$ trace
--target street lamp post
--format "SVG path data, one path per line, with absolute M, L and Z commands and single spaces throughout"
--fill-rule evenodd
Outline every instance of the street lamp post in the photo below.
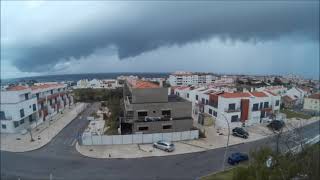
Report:
M 228 128 L 228 134 L 227 143 L 223 159 L 223 160 L 222 166 L 223 164 L 222 168 L 224 172 L 225 169 L 225 161 L 226 157 L 229 144 L 230 132 L 230 127 L 229 122 L 225 115 L 222 113 L 221 113 L 225 120 L 226 120 Z

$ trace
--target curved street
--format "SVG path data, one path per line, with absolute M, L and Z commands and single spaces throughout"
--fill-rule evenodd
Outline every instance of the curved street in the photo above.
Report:
M 222 166 L 223 156 L 225 148 L 220 148 L 202 152 L 161 157 L 154 157 L 131 159 L 96 159 L 85 157 L 80 154 L 76 151 L 75 146 L 72 142 L 78 135 L 78 130 L 84 128 L 87 124 L 86 117 L 98 107 L 96 103 L 89 107 L 58 134 L 52 141 L 42 148 L 30 152 L 18 153 L 7 152 L 1 151 L 1 179 L 6 180 L 6 179 L 39 180 L 49 179 L 51 173 L 53 180 L 64 179 L 68 180 L 73 179 L 81 179 L 85 180 L 90 179 L 159 179 L 195 179 L 213 172 L 221 170 Z M 274 141 L 272 137 L 244 144 L 235 145 L 230 147 L 228 153 L 239 151 L 246 152 L 265 145 L 269 145 L 274 146 Z M 319 134 L 319 121 L 302 128 L 304 138 L 310 138 Z

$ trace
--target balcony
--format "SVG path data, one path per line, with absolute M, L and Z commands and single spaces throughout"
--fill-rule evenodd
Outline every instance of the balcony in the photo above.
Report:
M 12 116 L 4 116 L 6 117 L 1 117 L 0 121 L 1 120 L 12 120 Z
M 230 113 L 238 112 L 241 112 L 241 109 L 239 108 L 232 109 L 227 108 L 223 111 L 225 112 Z

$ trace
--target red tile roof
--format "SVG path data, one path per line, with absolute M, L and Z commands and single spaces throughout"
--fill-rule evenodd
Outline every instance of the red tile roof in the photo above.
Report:
M 270 91 L 267 91 L 268 93 L 274 96 L 276 96 L 278 95 Z
M 320 99 L 320 93 L 315 94 L 311 95 L 307 98 L 317 99 Z
M 8 91 L 16 91 L 25 90 L 29 88 L 25 86 L 21 86 L 17 85 L 19 86 L 11 86 L 6 89 Z
M 267 97 L 269 96 L 264 93 L 265 92 L 260 92 L 254 91 L 256 92 L 251 92 L 252 95 L 256 97 Z
M 134 89 L 135 88 L 157 88 L 161 87 L 159 85 L 152 82 L 140 80 L 132 79 L 130 80 L 128 80 L 128 81 Z
M 251 97 L 250 93 L 242 92 L 238 92 L 230 93 L 226 92 L 218 96 L 221 96 L 225 98 L 238 98 L 247 97 Z
M 31 86 L 31 89 L 34 90 L 43 89 L 55 87 L 62 86 L 62 84 L 43 84 L 41 85 L 37 85 Z

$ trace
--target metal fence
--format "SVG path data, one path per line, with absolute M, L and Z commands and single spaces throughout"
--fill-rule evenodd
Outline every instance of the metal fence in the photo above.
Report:
M 136 144 L 151 143 L 159 141 L 159 140 L 172 141 L 190 140 L 199 138 L 199 131 L 197 130 L 192 130 L 190 131 L 177 132 L 165 133 L 141 134 L 121 135 L 97 135 L 83 134 L 80 141 L 78 142 L 82 145 L 103 145 L 122 144 Z

